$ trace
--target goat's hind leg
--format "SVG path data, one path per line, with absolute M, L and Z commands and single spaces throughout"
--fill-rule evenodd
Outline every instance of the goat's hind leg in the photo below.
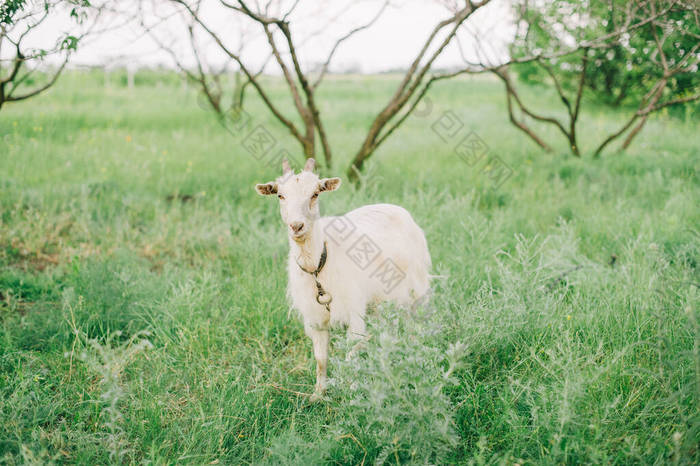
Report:
M 353 355 L 365 347 L 369 337 L 366 328 L 365 318 L 366 312 L 366 304 L 357 305 L 356 308 L 349 313 L 350 316 L 347 331 L 347 339 L 352 342 L 353 340 L 355 343 L 346 356 L 347 361 L 354 356 Z

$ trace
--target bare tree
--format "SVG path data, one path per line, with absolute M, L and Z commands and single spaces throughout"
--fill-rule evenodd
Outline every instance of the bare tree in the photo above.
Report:
M 329 71 L 333 58 L 346 41 L 375 24 L 390 6 L 389 0 L 378 1 L 375 13 L 364 22 L 338 35 L 330 45 L 327 55 L 316 67 L 301 63 L 299 50 L 313 37 L 331 28 L 341 30 L 335 23 L 355 2 L 350 2 L 325 24 L 316 25 L 317 31 L 306 37 L 298 37 L 293 26 L 298 20 L 292 19 L 300 1 L 296 0 L 283 9 L 281 2 L 270 0 L 253 4 L 247 0 L 216 1 L 220 8 L 256 26 L 255 31 L 265 40 L 270 54 L 262 65 L 274 64 L 280 72 L 293 103 L 295 115 L 289 116 L 270 95 L 267 82 L 261 78 L 262 68 L 253 66 L 240 47 L 228 42 L 202 11 L 202 2 L 197 0 L 170 0 L 171 4 L 178 6 L 180 12 L 189 17 L 188 34 L 192 40 L 189 47 L 197 64 L 193 70 L 177 60 L 178 65 L 189 78 L 197 83 L 217 111 L 217 99 L 221 95 L 216 86 L 216 75 L 198 50 L 196 39 L 198 30 L 204 33 L 231 61 L 243 75 L 246 85 L 254 89 L 270 112 L 290 133 L 299 142 L 306 157 L 316 157 L 318 139 L 327 168 L 331 166 L 333 159 L 332 145 L 328 137 L 317 99 L 317 91 Z M 356 181 L 360 170 L 375 151 L 408 117 L 435 81 L 448 78 L 453 74 L 430 75 L 433 64 L 455 37 L 460 27 L 476 11 L 488 4 L 491 0 L 473 1 L 451 0 L 441 2 L 449 9 L 449 15 L 433 27 L 391 96 L 373 120 L 347 171 L 348 178 Z
M 457 74 L 453 73 L 438 75 L 427 78 L 434 62 L 456 36 L 460 28 L 471 15 L 491 1 L 483 0 L 479 3 L 468 0 L 462 4 L 450 1 L 446 2 L 452 6 L 452 15 L 436 24 L 408 69 L 395 92 L 391 97 L 389 101 L 374 119 L 360 148 L 357 152 L 347 172 L 347 176 L 352 180 L 356 180 L 365 162 L 376 150 L 406 119 L 426 94 L 433 82 L 451 77 Z M 445 35 L 440 37 L 442 31 L 447 31 Z
M 332 151 L 316 100 L 316 90 L 326 74 L 332 58 L 342 43 L 356 33 L 368 27 L 377 19 L 388 3 L 384 3 L 375 17 L 367 24 L 349 31 L 337 40 L 316 76 L 302 67 L 297 52 L 303 41 L 297 41 L 293 35 L 288 19 L 299 2 L 294 3 L 287 11 L 273 16 L 271 12 L 274 2 L 267 2 L 264 9 L 254 9 L 243 1 L 232 4 L 221 0 L 220 5 L 257 26 L 269 46 L 270 53 L 262 66 L 256 69 L 244 59 L 241 46 L 235 48 L 229 44 L 206 22 L 200 10 L 201 2 L 187 2 L 183 0 L 171 0 L 181 6 L 183 12 L 190 16 L 192 23 L 188 26 L 192 38 L 194 38 L 194 24 L 204 31 L 232 61 L 244 76 L 243 90 L 248 84 L 253 87 L 271 112 L 289 131 L 300 144 L 307 159 L 316 156 L 317 149 L 316 145 L 317 137 L 320 141 L 326 163 L 329 167 L 332 162 Z M 284 113 L 268 94 L 260 78 L 263 69 L 269 61 L 274 61 L 282 74 L 293 101 L 297 115 L 302 123 L 301 127 Z M 205 71 L 205 66 L 194 41 L 191 47 L 198 65 L 198 73 L 196 77 L 188 74 L 198 82 L 210 101 L 216 100 L 217 94 L 210 91 L 212 87 L 206 80 L 213 75 Z
M 5 103 L 25 100 L 40 94 L 54 85 L 65 68 L 78 45 L 95 26 L 100 14 L 99 7 L 92 17 L 88 12 L 89 3 L 84 0 L 44 0 L 40 1 L 22 0 L 9 0 L 0 6 L 0 109 Z M 42 33 L 41 29 L 49 17 L 60 14 L 67 15 L 73 20 L 74 30 L 61 33 L 54 37 L 54 41 L 42 47 L 30 47 L 24 45 Z M 53 69 L 45 66 L 49 61 L 53 61 Z M 37 78 L 41 70 L 46 72 Z
M 672 28 L 673 12 L 689 6 L 680 0 L 632 0 L 622 6 L 622 20 L 604 30 L 577 35 L 585 25 L 585 21 L 573 21 L 560 38 L 544 46 L 521 50 L 497 62 L 483 52 L 487 45 L 478 34 L 471 33 L 478 59 L 470 61 L 465 58 L 465 67 L 456 71 L 435 73 L 432 66 L 449 45 L 455 41 L 462 51 L 459 33 L 470 30 L 469 18 L 491 1 L 437 0 L 451 13 L 432 28 L 393 92 L 372 121 L 347 170 L 348 179 L 358 181 L 359 174 L 367 160 L 409 117 L 435 82 L 467 73 L 492 72 L 505 83 L 507 107 L 511 122 L 544 150 L 552 150 L 550 146 L 525 119 L 531 119 L 539 123 L 552 125 L 563 134 L 573 154 L 580 157 L 581 152 L 576 131 L 582 108 L 584 93 L 591 72 L 590 53 L 625 46 L 630 34 L 655 29 L 662 31 Z M 388 6 L 387 0 L 377 8 L 375 16 L 338 37 L 320 66 L 314 69 L 301 63 L 299 51 L 306 39 L 296 37 L 292 17 L 301 0 L 292 1 L 285 9 L 280 1 L 257 2 L 253 5 L 249 0 L 218 0 L 217 5 L 248 25 L 252 24 L 269 47 L 269 57 L 254 70 L 250 60 L 243 57 L 242 39 L 237 47 L 227 42 L 201 11 L 201 0 L 170 0 L 188 20 L 187 27 L 191 48 L 197 65 L 194 71 L 179 64 L 184 73 L 199 84 L 214 109 L 221 113 L 221 93 L 218 76 L 198 51 L 197 31 L 204 33 L 244 76 L 243 90 L 248 85 L 255 90 L 267 108 L 300 144 L 307 158 L 316 156 L 318 138 L 328 168 L 332 162 L 332 149 L 317 101 L 317 90 L 329 70 L 333 57 L 345 41 L 376 23 Z M 665 85 L 678 73 L 685 73 L 697 66 L 697 46 L 685 48 L 682 58 L 664 59 L 663 49 L 659 54 L 658 64 L 664 68 L 663 75 L 641 103 L 637 111 L 623 127 L 600 144 L 597 154 L 610 142 L 636 124 L 629 134 L 624 146 L 640 131 L 650 113 L 664 107 L 697 99 L 696 95 L 685 95 L 663 100 Z M 520 95 L 509 68 L 524 64 L 539 67 L 548 76 L 566 110 L 564 119 L 540 114 L 531 108 Z M 261 73 L 268 63 L 274 63 L 280 72 L 293 103 L 295 115 L 289 116 L 269 94 L 268 81 L 261 79 Z M 564 57 L 573 63 L 566 82 L 561 78 L 557 62 Z M 670 36 L 659 31 L 658 46 L 662 48 Z M 522 27 L 523 18 L 518 18 L 518 27 Z

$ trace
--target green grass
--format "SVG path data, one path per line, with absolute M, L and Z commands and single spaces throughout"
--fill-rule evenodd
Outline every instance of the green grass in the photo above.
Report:
M 311 393 L 314 379 L 311 345 L 285 300 L 287 243 L 275 202 L 255 195 L 252 185 L 275 178 L 280 168 L 256 160 L 197 103 L 196 94 L 171 77 L 146 76 L 131 92 L 114 79 L 107 89 L 99 75 L 68 73 L 50 93 L 0 111 L 0 462 L 219 464 L 500 463 L 697 463 L 700 459 L 700 296 L 698 292 L 700 249 L 700 147 L 696 122 L 655 117 L 627 153 L 607 153 L 599 160 L 571 158 L 558 134 L 546 132 L 559 152 L 543 155 L 507 122 L 501 84 L 485 79 L 454 80 L 434 87 L 431 115 L 410 118 L 368 165 L 366 187 L 355 190 L 349 183 L 322 199 L 322 211 L 333 215 L 370 202 L 392 202 L 408 208 L 426 232 L 437 278 L 431 304 L 409 312 L 385 306 L 372 313 L 367 351 L 347 360 L 343 332 L 334 332 L 328 401 L 312 405 L 296 392 Z M 396 77 L 330 78 L 319 98 L 335 152 L 335 174 L 342 174 L 373 114 L 389 96 Z M 455 140 L 445 142 L 430 128 L 445 111 L 451 111 L 513 169 L 513 176 L 496 189 L 482 162 L 471 168 L 454 154 Z M 585 151 L 624 121 L 624 114 L 598 109 L 584 115 L 580 132 Z M 299 147 L 250 94 L 247 110 L 278 139 L 278 146 L 298 155 Z M 525 93 L 546 111 L 557 112 L 555 96 L 538 87 Z M 272 83 L 275 96 L 291 109 L 279 83 Z

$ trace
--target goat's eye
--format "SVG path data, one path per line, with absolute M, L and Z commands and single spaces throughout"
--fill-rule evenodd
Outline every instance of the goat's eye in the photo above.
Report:
M 283 195 L 279 194 L 278 193 L 278 197 L 280 200 L 284 200 L 285 198 Z

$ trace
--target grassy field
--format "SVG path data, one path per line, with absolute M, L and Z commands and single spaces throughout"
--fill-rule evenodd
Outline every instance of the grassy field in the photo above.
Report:
M 542 154 L 507 122 L 501 84 L 483 79 L 456 80 L 435 86 L 430 108 L 413 117 L 377 153 L 361 189 L 347 184 L 322 199 L 322 212 L 334 215 L 367 203 L 388 202 L 406 206 L 426 233 L 437 278 L 431 304 L 410 311 L 381 306 L 369 319 L 371 337 L 365 352 L 347 359 L 344 331 L 333 332 L 328 400 L 313 405 L 301 394 L 313 391 L 314 365 L 310 342 L 285 299 L 287 241 L 275 201 L 257 196 L 252 185 L 277 177 L 280 166 L 250 156 L 241 137 L 226 132 L 197 102 L 196 93 L 174 78 L 138 77 L 134 90 L 123 88 L 117 78 L 106 88 L 100 75 L 68 74 L 50 93 L 0 112 L 0 463 L 313 464 L 665 463 L 696 464 L 700 461 L 700 304 L 698 263 L 700 259 L 700 144 L 697 121 L 656 116 L 626 154 L 607 153 L 599 160 L 572 158 L 558 138 L 558 153 Z M 335 150 L 336 168 L 324 174 L 342 174 L 373 114 L 391 93 L 394 76 L 329 79 L 319 98 Z M 580 132 L 585 151 L 623 120 L 623 114 L 602 110 L 584 115 Z M 247 107 L 254 125 L 261 125 L 277 138 L 277 147 L 298 155 L 299 148 L 251 95 Z M 470 166 L 454 151 L 458 141 L 472 130 L 491 149 L 485 158 Z M 557 112 L 555 96 L 540 88 L 525 93 L 546 111 Z M 445 135 L 449 122 L 464 125 L 459 134 Z

